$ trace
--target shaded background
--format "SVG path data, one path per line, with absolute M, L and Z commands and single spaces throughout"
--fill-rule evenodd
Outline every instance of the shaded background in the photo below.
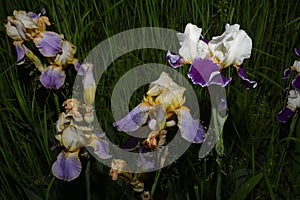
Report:
M 277 1 L 246 0 L 242 1 L 181 1 L 177 0 L 171 1 L 142 0 L 101 1 L 77 0 L 73 1 L 53 0 L 30 1 L 3 0 L 0 7 L 0 19 L 5 21 L 7 16 L 12 15 L 13 10 L 23 10 L 38 13 L 44 7 L 52 24 L 48 29 L 63 34 L 65 38 L 77 46 L 77 56 L 81 62 L 85 57 L 97 44 L 115 34 L 129 29 L 148 26 L 162 27 L 183 32 L 186 24 L 190 22 L 202 28 L 204 37 L 208 39 L 222 34 L 226 23 L 239 23 L 252 39 L 253 47 L 251 58 L 246 60 L 244 65 L 250 78 L 258 82 L 257 88 L 248 91 L 241 85 L 234 69 L 223 70 L 224 75 L 233 77 L 233 81 L 226 87 L 229 110 L 223 133 L 224 137 L 225 155 L 217 162 L 216 152 L 212 151 L 206 158 L 199 160 L 197 156 L 200 145 L 192 145 L 180 159 L 158 173 L 148 173 L 145 182 L 145 188 L 151 190 L 153 183 L 157 184 L 153 199 L 293 199 L 300 198 L 299 153 L 300 122 L 298 113 L 286 124 L 281 124 L 273 117 L 285 106 L 286 98 L 284 88 L 289 87 L 292 79 L 282 80 L 283 70 L 292 65 L 296 58 L 294 47 L 300 47 L 299 29 L 300 25 L 300 2 L 291 0 Z M 72 66 L 66 70 L 67 77 L 65 85 L 59 91 L 47 90 L 38 81 L 39 72 L 30 65 L 16 66 L 16 55 L 12 40 L 6 35 L 5 26 L 0 24 L 0 130 L 0 153 L 1 157 L 0 168 L 1 184 L 0 199 L 138 199 L 138 194 L 132 193 L 130 186 L 122 182 L 113 182 L 108 175 L 109 169 L 93 159 L 82 160 L 84 168 L 80 177 L 73 182 L 67 183 L 54 178 L 51 172 L 51 166 L 60 150 L 49 150 L 56 143 L 54 136 L 57 117 L 63 110 L 61 105 L 64 100 L 71 97 L 71 90 L 76 73 Z M 149 49 L 131 52 L 115 61 L 104 74 L 98 85 L 96 103 L 97 115 L 104 130 L 113 142 L 119 144 L 125 136 L 112 127 L 113 118 L 110 109 L 110 97 L 114 85 L 121 76 L 136 65 L 152 62 L 166 64 L 165 51 Z M 208 92 L 198 86 L 194 86 L 201 109 L 201 119 L 207 126 L 210 118 L 210 102 Z M 133 96 L 131 102 L 132 108 L 142 100 L 145 87 L 137 91 Z M 188 66 L 177 69 L 180 73 L 187 74 Z M 85 171 L 87 162 L 90 166 Z

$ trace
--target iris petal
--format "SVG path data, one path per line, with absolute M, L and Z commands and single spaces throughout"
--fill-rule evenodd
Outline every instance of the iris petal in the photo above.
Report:
M 296 55 L 300 56 L 300 48 L 296 48 L 294 49 L 296 54 Z
M 189 78 L 191 78 L 193 83 L 201 85 L 203 87 L 207 86 L 211 84 L 215 84 L 223 86 L 223 87 L 227 85 L 231 80 L 231 78 L 227 78 L 222 75 L 219 71 L 219 66 L 212 61 L 213 60 L 199 58 L 195 58 L 190 69 L 188 74 Z
M 40 77 L 40 80 L 44 87 L 45 87 L 48 89 L 58 89 L 64 84 L 65 78 L 65 72 L 60 69 L 62 68 L 57 67 L 53 67 L 51 64 L 47 69 L 43 71 Z
M 138 105 L 123 118 L 113 123 L 113 124 L 119 131 L 130 132 L 137 130 L 140 127 L 144 124 L 145 124 L 148 118 L 150 109 L 152 108 L 152 106 Z
M 295 89 L 300 90 L 300 73 L 298 73 L 295 78 L 292 82 L 292 85 Z
M 200 122 L 198 120 L 194 120 L 191 115 L 189 111 L 184 109 L 179 109 L 175 111 L 175 112 L 178 118 L 178 126 L 181 132 L 181 136 L 188 141 L 194 143 L 201 143 L 204 141 L 205 137 L 205 131 L 202 126 Z
M 241 81 L 242 85 L 243 85 L 248 89 L 250 89 L 251 87 L 251 89 L 256 87 L 257 86 L 257 82 L 249 79 L 247 78 L 246 71 L 244 67 L 239 67 L 238 74 L 239 77 L 243 79 Z
M 294 111 L 291 109 L 287 107 L 285 108 L 276 115 L 277 120 L 281 122 L 282 123 L 286 123 L 288 119 L 292 114 L 293 116 Z
M 23 42 L 21 41 L 16 41 L 15 43 L 15 47 L 17 54 L 17 64 L 22 64 L 24 63 L 25 51 L 22 45 Z
M 291 68 L 286 68 L 288 69 L 285 69 L 283 77 L 283 79 L 286 79 L 290 77 L 292 70 Z
M 169 51 L 167 53 L 167 57 L 166 55 L 168 63 L 174 68 L 176 68 L 182 66 L 184 64 L 184 60 L 181 56 L 173 54 Z
M 62 50 L 62 39 L 60 35 L 54 32 L 46 31 L 45 32 L 41 32 L 39 33 L 40 37 L 37 37 L 33 40 L 36 46 L 42 54 L 43 56 L 48 57 L 52 57 L 56 56 L 58 52 Z
M 71 181 L 77 178 L 80 174 L 82 168 L 81 163 L 78 157 L 78 151 L 72 153 L 68 152 L 67 153 L 63 151 L 58 155 L 58 156 L 56 161 L 53 163 L 52 168 L 52 172 L 54 175 L 56 177 L 62 180 L 67 181 Z
M 108 142 L 105 141 L 100 139 L 94 139 L 86 146 L 91 147 L 94 149 L 94 152 L 97 156 L 98 157 L 102 159 L 107 159 L 112 157 L 113 156 L 108 153 L 109 151 Z

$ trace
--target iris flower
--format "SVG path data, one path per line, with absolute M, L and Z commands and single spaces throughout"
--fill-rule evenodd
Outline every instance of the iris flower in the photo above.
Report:
M 19 65 L 24 63 L 27 57 L 37 68 L 41 72 L 40 81 L 47 89 L 59 89 L 63 85 L 65 78 L 64 69 L 70 64 L 74 65 L 79 74 L 83 73 L 79 62 L 74 56 L 77 48 L 70 42 L 65 40 L 63 36 L 55 32 L 50 31 L 46 31 L 46 25 L 50 25 L 49 19 L 45 16 L 45 11 L 44 8 L 40 14 L 36 14 L 32 12 L 18 11 L 14 11 L 12 16 L 7 16 L 7 23 L 5 24 L 7 35 L 13 39 L 17 54 L 17 64 Z M 24 42 L 33 42 L 36 47 L 44 57 L 48 59 L 50 66 L 45 67 L 37 56 L 29 49 L 25 46 Z
M 162 131 L 167 127 L 176 125 L 175 121 L 170 118 L 173 116 L 177 116 L 178 121 L 177 125 L 181 132 L 181 136 L 185 139 L 190 142 L 198 143 L 203 142 L 205 132 L 200 122 L 192 118 L 189 108 L 184 106 L 185 98 L 184 94 L 185 88 L 178 85 L 173 81 L 167 73 L 163 72 L 160 76 L 159 79 L 151 83 L 142 103 L 136 106 L 133 110 L 120 120 L 114 122 L 114 126 L 120 131 L 131 132 L 136 130 L 146 124 L 152 131 L 145 143 L 156 148 L 158 144 L 162 144 L 156 140 L 160 138 L 164 140 L 164 136 L 167 132 Z
M 245 31 L 240 29 L 240 25 L 236 24 L 232 25 L 226 24 L 225 31 L 222 35 L 214 37 L 209 42 L 201 35 L 202 29 L 190 23 L 186 25 L 185 33 L 178 33 L 178 37 L 181 47 L 179 50 L 179 55 L 175 55 L 170 52 L 167 53 L 167 60 L 172 67 L 176 68 L 185 64 L 191 64 L 191 66 L 188 75 L 194 84 L 198 84 L 204 87 L 214 83 L 225 87 L 232 79 L 228 78 L 221 74 L 221 70 L 230 66 L 232 66 L 236 68 L 238 75 L 241 79 L 243 84 L 248 88 L 256 88 L 257 83 L 247 78 L 245 69 L 242 64 L 245 59 L 251 57 L 252 41 Z
M 285 79 L 289 78 L 292 72 L 292 71 L 296 71 L 298 73 L 292 82 L 292 85 L 295 89 L 300 90 L 300 61 L 296 60 L 293 65 L 294 66 L 292 66 L 284 71 L 284 75 L 283 78 Z M 295 52 L 297 56 L 300 56 L 300 50 L 299 48 L 295 48 Z
M 276 115 L 276 118 L 282 123 L 286 123 L 289 117 L 291 117 L 293 114 L 297 109 L 298 108 L 300 108 L 300 91 L 298 90 L 290 90 L 289 93 L 288 97 L 287 106 Z

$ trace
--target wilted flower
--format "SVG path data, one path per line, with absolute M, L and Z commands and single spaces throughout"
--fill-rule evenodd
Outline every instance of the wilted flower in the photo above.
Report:
M 45 10 L 43 9 L 39 15 L 32 12 L 18 11 L 14 11 L 12 16 L 7 16 L 7 21 L 5 25 L 7 34 L 13 39 L 17 54 L 17 64 L 23 64 L 26 57 L 34 64 L 41 73 L 40 80 L 45 87 L 49 89 L 59 89 L 64 84 L 65 76 L 64 69 L 70 64 L 74 65 L 79 74 L 84 75 L 80 64 L 74 56 L 77 48 L 70 42 L 65 40 L 63 36 L 55 32 L 50 31 L 46 31 L 46 25 L 50 25 L 49 19 L 45 16 Z M 47 58 L 49 64 L 47 68 L 34 53 L 25 46 L 24 41 L 33 42 L 42 55 Z
M 242 65 L 244 59 L 249 58 L 251 54 L 252 44 L 252 40 L 246 33 L 244 30 L 240 30 L 238 24 L 232 25 L 226 24 L 224 33 L 220 36 L 214 37 L 209 41 L 205 40 L 201 34 L 202 29 L 189 23 L 187 25 L 184 33 L 178 33 L 178 37 L 181 47 L 179 50 L 179 55 L 174 55 L 169 52 L 167 54 L 167 58 L 170 65 L 175 68 L 185 64 L 191 64 L 191 66 L 188 75 L 192 80 L 194 84 L 198 84 L 203 87 L 212 84 L 216 84 L 226 86 L 231 80 L 231 78 L 227 78 L 219 72 L 229 66 L 234 66 L 246 87 L 249 88 L 256 88 L 257 82 L 247 79 L 246 72 Z
M 117 180 L 119 175 L 122 174 L 126 174 L 127 177 L 131 177 L 130 173 L 127 172 L 131 172 L 130 171 L 127 165 L 126 161 L 125 161 L 121 159 L 112 159 L 110 173 L 109 173 L 112 178 L 112 180 L 116 181 Z
M 185 88 L 178 85 L 173 81 L 167 73 L 163 72 L 158 80 L 155 81 L 150 84 L 148 91 L 145 97 L 144 96 L 144 101 L 137 106 L 129 113 L 123 118 L 115 122 L 114 125 L 118 130 L 127 132 L 131 131 L 135 131 L 143 125 L 147 123 L 149 128 L 154 131 L 158 131 L 164 130 L 167 126 L 171 126 L 176 124 L 171 118 L 174 115 L 176 115 L 178 119 L 178 126 L 181 132 L 181 136 L 185 139 L 191 142 L 197 142 L 195 143 L 203 142 L 205 132 L 201 124 L 198 120 L 194 120 L 191 115 L 188 108 L 183 105 L 185 101 L 184 92 Z M 148 142 L 151 146 L 156 143 L 153 137 L 147 138 Z M 158 132 L 151 132 L 156 133 Z

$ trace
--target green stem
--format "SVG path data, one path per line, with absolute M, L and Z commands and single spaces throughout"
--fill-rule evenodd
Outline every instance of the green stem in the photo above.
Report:
M 155 192 L 159 179 L 161 171 L 161 169 L 157 171 L 156 174 L 153 185 L 152 186 L 150 194 L 151 198 L 153 199 Z

